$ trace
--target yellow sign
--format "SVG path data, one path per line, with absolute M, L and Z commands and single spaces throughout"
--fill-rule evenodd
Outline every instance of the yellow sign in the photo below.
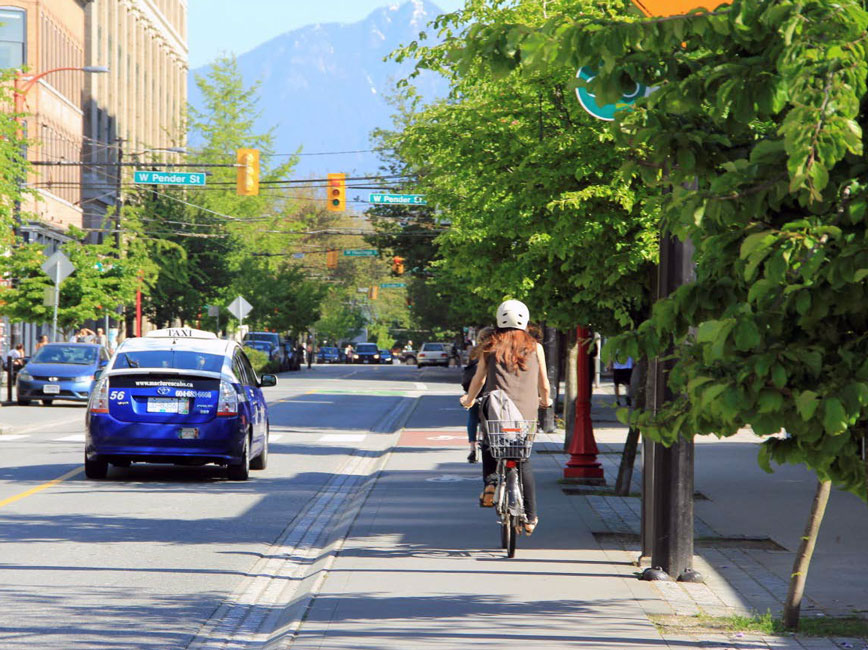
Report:
M 709 10 L 713 10 L 722 5 L 731 4 L 728 0 L 724 1 L 716 0 L 632 0 L 633 4 L 637 6 L 647 17 L 663 17 L 687 14 L 694 9 L 701 8 Z

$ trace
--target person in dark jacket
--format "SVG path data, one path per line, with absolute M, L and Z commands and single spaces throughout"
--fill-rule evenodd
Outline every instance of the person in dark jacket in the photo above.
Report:
M 493 329 L 489 327 L 481 329 L 478 339 L 478 345 L 471 349 L 467 366 L 464 367 L 462 375 L 462 389 L 467 393 L 477 368 L 480 357 L 482 353 L 482 345 L 491 335 Z M 468 439 L 470 446 L 470 452 L 467 458 L 469 463 L 477 463 L 477 435 L 480 421 L 479 414 L 479 407 L 478 403 L 474 403 L 468 410 L 467 429 Z

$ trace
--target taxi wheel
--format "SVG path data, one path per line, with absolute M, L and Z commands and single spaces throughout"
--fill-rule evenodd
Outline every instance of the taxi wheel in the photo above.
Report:
M 46 406 L 51 406 L 53 402 L 53 400 L 49 399 L 45 399 L 41 400 L 43 405 Z
M 238 465 L 228 465 L 227 469 L 227 473 L 229 480 L 240 481 L 246 481 L 249 477 L 250 464 L 249 453 L 249 435 L 245 437 L 241 461 Z
M 17 404 L 23 406 L 29 406 L 30 404 L 30 400 L 22 399 L 18 398 L 20 399 L 17 399 Z
M 85 468 L 85 474 L 88 479 L 102 479 L 106 478 L 108 470 L 108 462 L 100 459 L 95 460 L 91 460 L 86 457 L 84 462 Z
M 250 461 L 250 469 L 257 470 L 262 470 L 266 469 L 268 460 L 268 448 L 269 432 L 267 429 L 264 441 L 262 452 L 255 458 Z

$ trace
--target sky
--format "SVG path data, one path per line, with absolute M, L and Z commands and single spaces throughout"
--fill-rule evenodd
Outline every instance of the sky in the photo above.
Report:
M 372 10 L 404 0 L 242 0 L 188 0 L 188 35 L 190 68 L 194 69 L 208 63 L 222 53 L 241 54 L 281 34 L 310 24 L 332 22 L 356 22 L 366 17 Z M 443 11 L 452 11 L 464 6 L 464 0 L 433 0 Z

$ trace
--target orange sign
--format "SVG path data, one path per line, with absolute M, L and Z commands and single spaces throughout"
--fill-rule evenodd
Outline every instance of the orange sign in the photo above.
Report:
M 682 15 L 687 13 L 694 9 L 701 8 L 709 10 L 713 10 L 722 5 L 730 4 L 729 0 L 632 0 L 633 4 L 637 6 L 647 17 L 661 17 L 678 15 Z

